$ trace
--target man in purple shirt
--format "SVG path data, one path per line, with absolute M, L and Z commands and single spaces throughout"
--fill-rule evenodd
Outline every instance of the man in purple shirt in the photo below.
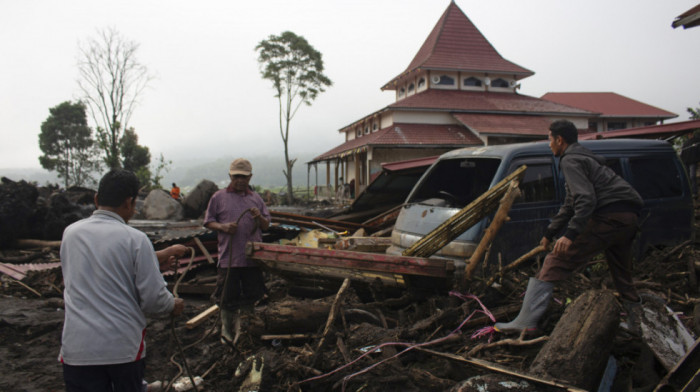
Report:
M 231 181 L 227 188 L 217 191 L 210 199 L 204 219 L 204 226 L 218 232 L 218 265 L 217 288 L 213 297 L 217 299 L 221 308 L 222 324 L 221 341 L 226 344 L 235 344 L 240 336 L 240 312 L 252 313 L 254 303 L 264 295 L 265 289 L 262 272 L 255 262 L 247 259 L 245 253 L 245 246 L 248 241 L 258 242 L 262 241 L 262 230 L 269 228 L 270 214 L 261 197 L 250 189 L 249 184 L 252 174 L 252 166 L 248 160 L 240 158 L 231 163 L 229 173 Z M 235 335 L 231 330 L 232 321 L 235 325 Z

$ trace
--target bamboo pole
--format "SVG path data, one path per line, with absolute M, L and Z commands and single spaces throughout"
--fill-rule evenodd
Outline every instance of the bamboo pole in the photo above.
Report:
M 486 230 L 482 238 L 474 252 L 470 258 L 466 267 L 464 276 L 464 280 L 471 280 L 474 271 L 479 262 L 483 257 L 487 249 L 504 223 L 509 219 L 508 214 L 512 205 L 516 198 L 520 196 L 519 182 L 514 180 L 510 184 L 505 194 L 501 200 L 500 205 L 492 221 Z
M 509 187 L 509 183 L 514 180 L 521 181 L 526 169 L 524 164 L 480 196 L 414 244 L 403 252 L 403 256 L 429 257 L 434 254 L 497 208 L 500 200 Z

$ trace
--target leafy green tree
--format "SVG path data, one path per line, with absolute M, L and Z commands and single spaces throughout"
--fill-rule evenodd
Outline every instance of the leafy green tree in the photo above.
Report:
M 139 145 L 138 142 L 138 137 L 133 128 L 125 130 L 125 131 L 119 142 L 119 148 L 122 158 L 121 163 L 122 167 L 135 173 L 139 179 L 140 183 L 144 185 L 150 184 L 150 180 L 151 173 L 149 167 L 151 159 L 151 155 L 148 147 Z
M 63 179 L 66 188 L 72 185 L 81 186 L 94 184 L 95 180 L 92 175 L 100 168 L 99 152 L 92 137 L 92 131 L 88 126 L 85 106 L 82 102 L 73 103 L 67 101 L 49 109 L 50 115 L 41 125 L 41 131 L 39 135 L 39 146 L 43 154 L 39 158 L 40 163 L 45 169 L 57 172 L 59 177 Z
M 700 107 L 696 108 L 688 107 L 687 110 L 691 116 L 690 117 L 691 121 L 692 120 L 700 119 Z
M 146 67 L 137 60 L 136 55 L 139 44 L 124 37 L 113 27 L 98 31 L 98 38 L 91 38 L 79 46 L 80 54 L 78 61 L 79 76 L 78 85 L 82 91 L 91 116 L 97 127 L 97 139 L 105 154 L 105 163 L 111 168 L 118 168 L 120 164 L 119 146 L 122 130 L 129 130 L 129 121 L 139 97 L 151 79 Z
M 282 171 L 287 181 L 287 200 L 290 205 L 293 201 L 292 169 L 297 158 L 290 159 L 288 147 L 290 123 L 302 103 L 309 105 L 315 100 L 318 94 L 324 91 L 326 86 L 332 86 L 332 81 L 323 73 L 324 67 L 321 53 L 308 43 L 306 39 L 289 31 L 285 31 L 280 35 L 270 35 L 267 39 L 260 42 L 255 49 L 258 53 L 258 60 L 262 77 L 272 82 L 279 105 L 279 124 L 280 132 L 284 146 L 284 150 L 286 169 Z

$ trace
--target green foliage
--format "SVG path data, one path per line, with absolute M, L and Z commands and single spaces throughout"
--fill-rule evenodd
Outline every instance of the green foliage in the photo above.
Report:
M 283 172 L 287 180 L 287 200 L 290 205 L 293 200 L 292 171 L 296 158 L 290 160 L 288 146 L 290 123 L 302 103 L 310 106 L 312 101 L 328 86 L 332 86 L 332 81 L 323 73 L 324 67 L 321 53 L 311 46 L 305 38 L 290 31 L 286 31 L 279 35 L 270 35 L 267 39 L 260 42 L 255 49 L 258 53 L 258 60 L 262 77 L 271 81 L 275 90 L 275 95 L 279 103 L 279 120 L 280 132 L 284 146 L 286 168 Z
M 45 169 L 57 172 L 59 177 L 63 179 L 66 188 L 72 185 L 81 186 L 93 185 L 95 181 L 93 174 L 100 169 L 99 153 L 92 138 L 92 131 L 87 124 L 86 108 L 82 102 L 72 103 L 67 101 L 49 109 L 50 115 L 42 124 L 39 136 L 39 146 L 43 153 L 39 158 L 40 163 Z
M 693 120 L 700 119 L 700 107 L 696 108 L 688 107 L 687 110 L 688 111 L 690 115 L 690 119 Z
M 121 158 L 121 166 L 125 169 L 129 170 L 135 173 L 143 185 L 150 184 L 151 173 L 149 167 L 151 160 L 151 155 L 148 147 L 139 145 L 138 142 L 138 136 L 133 128 L 125 130 L 125 131 L 119 143 L 119 147 Z
M 152 178 L 150 183 L 153 188 L 159 189 L 163 189 L 161 182 L 163 178 L 165 173 L 166 173 L 170 170 L 170 166 L 172 163 L 171 159 L 166 161 L 162 153 L 161 153 Z

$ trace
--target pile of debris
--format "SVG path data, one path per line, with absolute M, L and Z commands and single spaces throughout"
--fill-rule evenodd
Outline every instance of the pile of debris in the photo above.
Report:
M 467 281 L 450 279 L 451 263 L 413 256 L 391 256 L 384 254 L 395 213 L 388 211 L 359 224 L 274 211 L 272 228 L 266 235 L 265 243 L 249 244 L 249 251 L 266 269 L 267 296 L 257 303 L 254 316 L 244 319 L 244 334 L 234 347 L 221 344 L 218 307 L 208 299 L 215 282 L 216 238 L 196 221 L 171 223 L 144 221 L 138 227 L 149 235 L 157 249 L 178 242 L 191 248 L 191 256 L 181 259 L 179 269 L 163 274 L 171 290 L 186 301 L 185 314 L 173 322 L 169 317 L 151 319 L 147 331 L 147 379 L 151 390 L 184 390 L 193 382 L 206 391 L 483 391 L 568 391 L 697 390 L 700 350 L 694 336 L 700 335 L 700 292 L 698 286 L 700 245 L 693 241 L 650 251 L 635 266 L 635 283 L 645 299 L 641 316 L 641 331 L 634 329 L 613 291 L 607 264 L 601 259 L 590 262 L 585 269 L 555 288 L 553 301 L 541 323 L 539 335 L 503 336 L 492 329 L 493 322 L 512 319 L 518 313 L 527 281 L 538 269 L 540 260 L 532 257 L 517 268 L 489 275 L 477 273 Z M 55 390 L 63 388 L 61 365 L 56 361 L 62 326 L 62 282 L 56 241 L 14 241 L 15 247 L 0 250 L 1 281 L 0 332 L 0 390 Z

